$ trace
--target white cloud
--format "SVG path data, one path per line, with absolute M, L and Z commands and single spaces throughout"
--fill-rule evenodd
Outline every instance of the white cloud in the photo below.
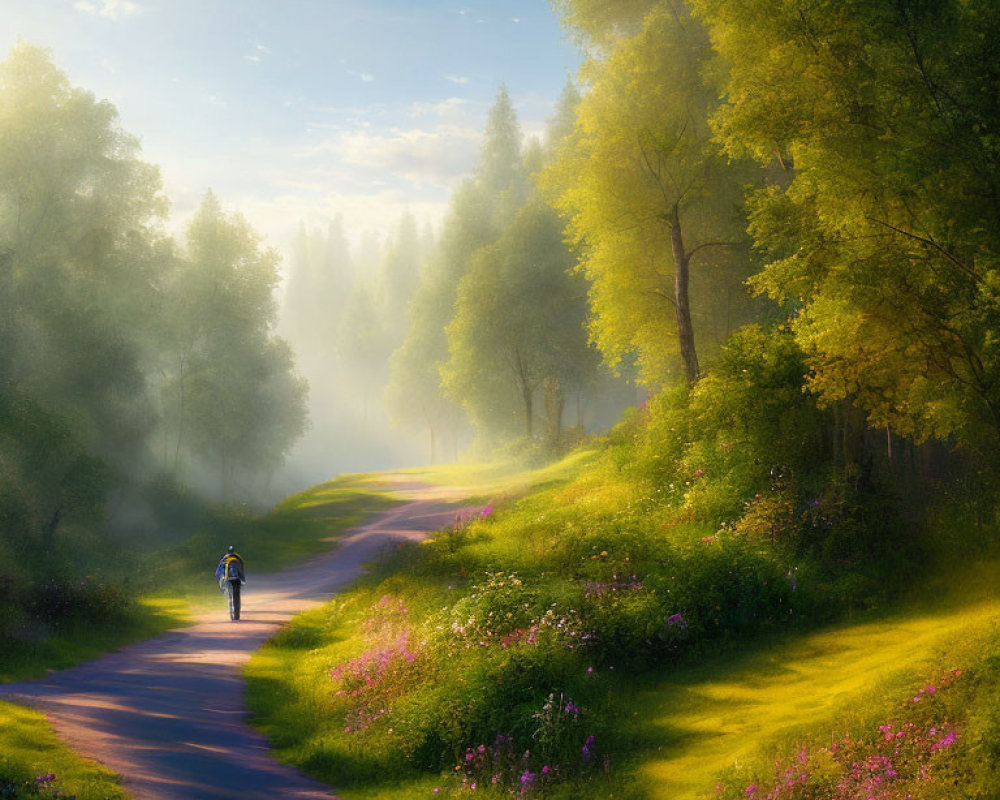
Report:
M 252 53 L 242 56 L 246 60 L 255 63 L 259 63 L 264 55 L 269 55 L 271 51 L 267 46 L 257 43 L 251 41 L 250 43 L 253 49 Z
M 475 124 L 471 102 L 465 98 L 452 97 L 433 103 L 415 102 L 411 105 L 409 114 L 411 118 L 433 117 L 443 120 L 448 120 L 454 123 L 460 121 L 468 125 Z
M 79 0 L 74 5 L 74 9 L 94 16 L 98 15 L 112 21 L 117 21 L 125 17 L 131 16 L 142 11 L 142 7 L 137 3 L 130 0 L 104 0 L 103 4 L 98 6 L 88 0 Z
M 346 73 L 358 79 L 364 83 L 370 83 L 376 80 L 375 76 L 371 72 L 352 70 L 354 69 L 347 69 Z
M 431 129 L 408 129 L 394 128 L 381 132 L 362 130 L 348 131 L 309 150 L 306 155 L 310 159 L 334 158 L 344 168 L 356 173 L 356 178 L 361 184 L 370 183 L 377 177 L 446 189 L 458 178 L 469 173 L 475 162 L 481 137 L 478 131 L 472 128 L 455 125 L 442 125 Z
M 443 76 L 446 81 L 456 84 L 461 85 L 465 85 L 469 84 L 470 80 L 467 76 L 460 76 L 447 74 Z

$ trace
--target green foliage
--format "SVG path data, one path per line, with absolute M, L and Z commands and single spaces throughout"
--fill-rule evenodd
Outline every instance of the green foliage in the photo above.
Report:
M 557 206 L 569 221 L 568 236 L 580 248 L 581 268 L 590 283 L 591 337 L 609 363 L 616 366 L 625 356 L 636 354 L 643 382 L 658 388 L 679 374 L 693 383 L 700 370 L 694 342 L 718 342 L 728 335 L 733 318 L 745 318 L 747 307 L 740 284 L 749 272 L 742 205 L 743 187 L 757 176 L 743 164 L 730 164 L 713 140 L 707 120 L 718 104 L 718 92 L 705 79 L 711 52 L 706 29 L 690 17 L 684 3 L 653 3 L 638 32 L 628 38 L 613 38 L 605 53 L 588 61 L 583 70 L 590 88 L 579 106 L 575 131 L 543 178 L 545 184 L 557 197 Z M 586 16 L 592 3 L 566 3 Z
M 169 308 L 171 347 L 167 348 L 167 379 L 162 390 L 173 443 L 174 470 L 179 470 L 182 451 L 201 456 L 219 469 L 222 496 L 230 496 L 238 469 L 251 473 L 269 472 L 280 465 L 286 452 L 305 430 L 305 384 L 294 374 L 292 353 L 286 343 L 272 334 L 277 312 L 273 293 L 278 281 L 276 252 L 262 247 L 257 235 L 239 214 L 227 215 L 213 194 L 208 193 L 188 227 L 188 256 L 174 272 Z
M 752 234 L 770 261 L 753 283 L 757 290 L 797 307 L 794 331 L 809 359 L 809 388 L 830 404 L 848 400 L 863 408 L 872 427 L 892 429 L 917 439 L 954 437 L 971 448 L 994 453 L 997 436 L 995 275 L 1000 227 L 994 197 L 998 174 L 996 79 L 995 42 L 1000 23 L 997 5 L 987 2 L 887 4 L 862 0 L 840 4 L 698 0 L 694 5 L 710 28 L 728 76 L 725 92 L 731 101 L 717 112 L 713 123 L 730 155 L 752 154 L 763 164 L 778 161 L 786 174 L 752 201 Z
M 546 391 L 546 442 L 557 448 L 561 440 L 564 393 L 575 388 L 582 388 L 596 371 L 596 358 L 588 347 L 583 327 L 586 314 L 585 288 L 580 277 L 569 273 L 576 262 L 565 246 L 557 216 L 536 195 L 522 206 L 496 243 L 477 251 L 458 287 L 453 320 L 446 329 L 451 357 L 441 368 L 443 386 L 448 395 L 466 408 L 480 432 L 487 438 L 500 439 L 522 433 L 530 438 L 536 431 L 536 396 L 543 385 Z
M 541 439 L 549 452 L 563 452 L 568 438 L 564 431 L 563 417 L 567 396 L 591 392 L 598 378 L 597 360 L 582 329 L 588 313 L 583 279 L 567 273 L 576 265 L 555 215 L 543 202 L 529 176 L 562 147 L 562 140 L 571 128 L 578 95 L 569 83 L 547 134 L 546 149 L 536 143 L 523 148 L 520 128 L 507 91 L 502 86 L 488 118 L 477 174 L 455 192 L 437 253 L 427 263 L 409 306 L 409 332 L 392 357 L 386 400 L 391 413 L 400 424 L 425 427 L 429 434 L 432 462 L 439 458 L 439 442 L 446 431 L 453 439 L 465 412 L 475 428 L 480 449 L 496 447 L 521 436 Z M 536 423 L 544 406 L 544 430 Z

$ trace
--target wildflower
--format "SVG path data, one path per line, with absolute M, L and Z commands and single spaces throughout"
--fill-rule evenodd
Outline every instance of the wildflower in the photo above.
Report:
M 530 785 L 534 781 L 537 776 L 535 773 L 530 772 L 530 770 L 526 768 L 520 777 L 520 781 L 522 785 Z
M 673 626 L 686 627 L 687 624 L 681 613 L 675 613 L 667 618 L 667 626 Z
M 440 787 L 434 787 L 432 791 L 432 793 L 436 794 L 440 793 Z
M 548 774 L 550 770 L 550 766 L 546 765 L 542 767 L 541 773 L 544 774 Z
M 749 798 L 754 797 L 756 793 L 758 788 L 757 784 L 752 784 L 747 787 L 745 791 L 745 795 Z
M 588 666 L 587 670 L 587 674 L 590 675 L 594 674 L 594 669 L 592 666 Z
M 931 752 L 951 747 L 957 739 L 957 731 L 952 730 L 939 740 L 930 747 Z
M 494 509 L 492 505 L 487 505 L 481 510 L 480 515 L 481 519 L 486 519 L 493 513 Z
M 588 758 L 591 754 L 591 748 L 595 742 L 595 738 L 592 734 L 587 736 L 584 744 L 581 749 L 581 752 L 584 758 Z

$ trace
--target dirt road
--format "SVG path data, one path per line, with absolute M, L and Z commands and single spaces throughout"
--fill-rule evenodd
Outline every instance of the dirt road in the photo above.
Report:
M 309 561 L 309 568 L 301 567 L 257 579 L 251 570 L 244 594 L 242 622 L 232 623 L 226 618 L 225 601 L 220 599 L 218 611 L 199 620 L 196 624 L 32 683 L 0 685 L 0 697 L 39 708 L 47 714 L 60 737 L 82 755 L 98 759 L 125 778 L 127 791 L 144 800 L 199 800 L 203 798 L 265 799 L 333 797 L 327 788 L 272 760 L 265 740 L 247 724 L 240 667 L 260 645 L 295 614 L 323 602 L 357 576 L 382 548 L 402 539 L 419 539 L 427 532 L 450 525 L 461 508 L 454 503 L 462 492 L 399 483 L 394 487 L 411 500 L 345 535 L 339 548 Z

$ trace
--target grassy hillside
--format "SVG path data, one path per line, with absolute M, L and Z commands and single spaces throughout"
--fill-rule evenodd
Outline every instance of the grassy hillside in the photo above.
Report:
M 494 512 L 412 549 L 328 606 L 300 617 L 256 655 L 246 670 L 256 719 L 283 759 L 333 784 L 347 798 L 392 798 L 465 793 L 473 783 L 489 796 L 699 798 L 764 784 L 785 749 L 793 760 L 807 741 L 821 746 L 851 730 L 859 743 L 897 716 L 898 708 L 946 670 L 964 672 L 951 694 L 994 693 L 996 684 L 976 678 L 1000 652 L 991 633 L 1000 608 L 989 565 L 966 575 L 956 592 L 927 580 L 934 594 L 888 602 L 880 594 L 864 612 L 845 601 L 839 611 L 856 621 L 830 624 L 830 588 L 801 586 L 810 570 L 786 568 L 774 548 L 718 541 L 698 522 L 663 524 L 608 467 L 607 457 L 591 451 L 532 475 L 483 476 L 479 468 L 470 472 L 470 493 L 481 494 Z M 964 730 L 976 724 L 952 709 L 935 724 Z M 948 756 L 965 757 L 961 737 Z M 654 577 L 673 567 L 669 582 Z
M 430 793 L 456 796 L 473 788 L 489 796 L 661 798 L 736 797 L 805 798 L 851 778 L 838 753 L 878 759 L 879 725 L 911 725 L 924 731 L 924 751 L 903 753 L 924 794 L 946 791 L 934 776 L 987 787 L 993 762 L 976 758 L 977 707 L 995 707 L 993 619 L 998 609 L 988 562 L 995 558 L 996 522 L 954 476 L 922 478 L 864 446 L 831 445 L 829 433 L 847 430 L 801 392 L 802 363 L 783 335 L 749 331 L 693 392 L 663 393 L 590 450 L 528 476 L 475 469 L 468 490 L 486 507 L 482 515 L 401 552 L 353 590 L 295 621 L 253 659 L 247 669 L 250 704 L 280 757 L 337 787 L 346 798 L 408 798 Z M 940 720 L 898 715 L 906 701 L 956 669 L 965 677 L 933 700 L 957 698 Z M 802 751 L 817 761 L 814 784 L 778 785 L 771 778 Z M 424 477 L 462 483 L 462 474 L 451 468 Z M 901 787 L 904 777 L 879 777 Z

